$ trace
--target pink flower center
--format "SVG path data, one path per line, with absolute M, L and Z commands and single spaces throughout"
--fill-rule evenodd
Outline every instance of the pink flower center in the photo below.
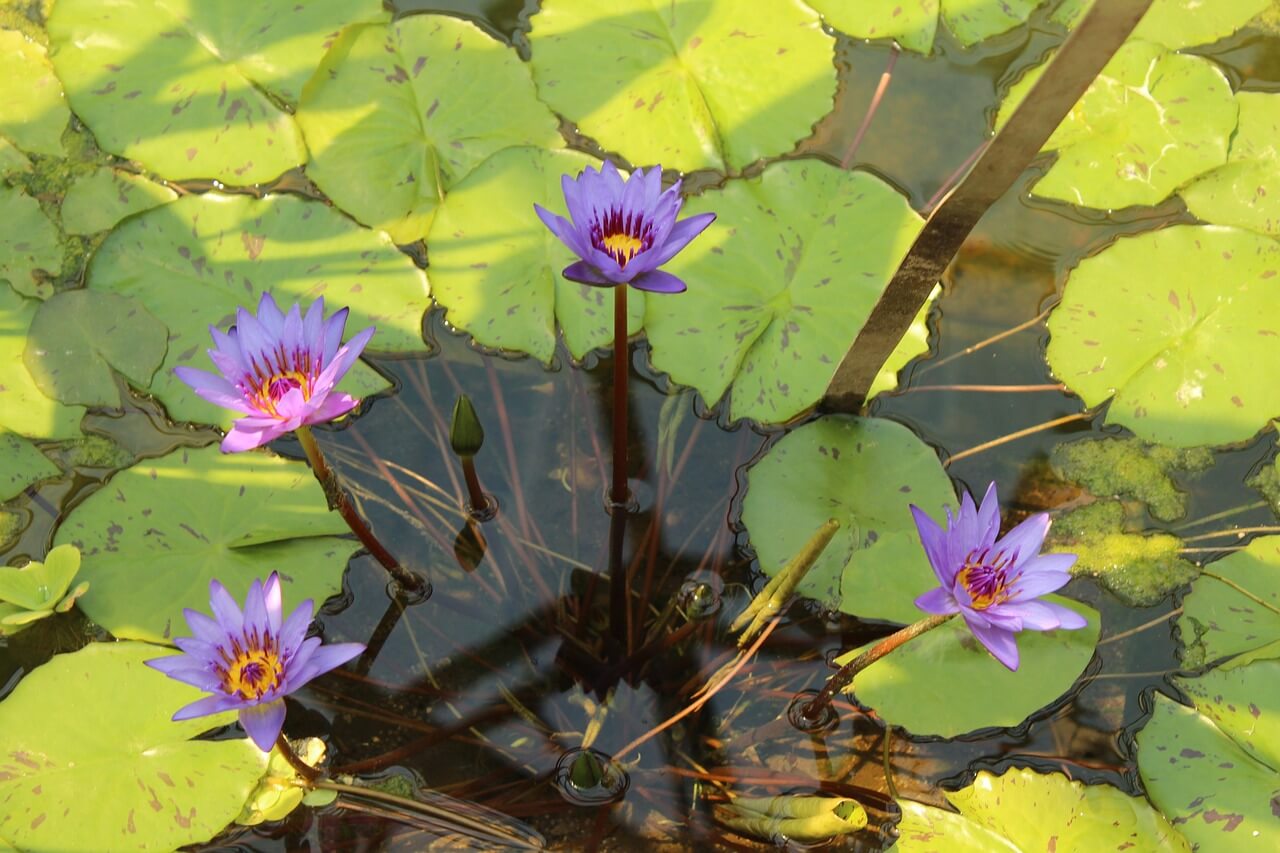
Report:
M 975 610 L 983 610 L 1006 601 L 1013 597 L 1009 588 L 1022 573 L 1010 574 L 1008 568 L 1013 561 L 1013 555 L 1006 555 L 1003 551 L 992 554 L 986 549 L 980 552 L 972 552 L 966 557 L 965 564 L 957 574 L 957 580 L 963 585 L 971 600 L 971 608 Z
M 636 255 L 652 246 L 654 241 L 653 226 L 642 213 L 630 212 L 624 215 L 621 210 L 614 208 L 591 225 L 590 232 L 593 246 L 609 255 L 623 268 Z

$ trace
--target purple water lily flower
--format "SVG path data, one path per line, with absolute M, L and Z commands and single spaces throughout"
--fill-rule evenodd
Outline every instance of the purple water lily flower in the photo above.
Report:
M 700 214 L 676 221 L 683 202 L 678 181 L 664 192 L 661 188 L 661 168 L 638 169 L 624 180 L 612 162 L 607 161 L 599 172 L 588 166 L 576 180 L 565 174 L 561 182 L 571 222 L 535 204 L 535 211 L 547 227 L 581 259 L 562 270 L 565 279 L 606 288 L 625 283 L 642 290 L 665 293 L 678 293 L 688 289 L 681 279 L 657 268 L 669 261 L 716 218 L 714 213 Z
M 265 585 L 255 579 L 248 592 L 243 612 L 222 584 L 215 580 L 210 582 L 210 603 L 215 619 L 189 608 L 183 611 L 194 637 L 173 640 L 183 654 L 148 660 L 146 664 L 167 675 L 211 694 L 181 708 L 172 716 L 175 722 L 237 709 L 242 727 L 258 747 L 269 752 L 281 732 L 285 716 L 284 697 L 323 673 L 336 668 L 362 652 L 366 646 L 357 642 L 322 646 L 320 638 L 305 637 L 313 616 L 313 601 L 305 600 L 283 621 L 281 587 L 278 575 L 272 572 Z
M 255 315 L 240 307 L 235 325 L 225 334 L 213 326 L 209 327 L 216 347 L 207 351 L 221 375 L 183 366 L 175 368 L 175 374 L 205 400 L 245 415 L 237 419 L 220 446 L 223 452 L 235 452 L 257 448 L 303 425 L 327 422 L 353 409 L 360 401 L 333 389 L 359 357 L 375 330 L 371 327 L 360 332 L 343 346 L 341 342 L 348 311 L 344 308 L 325 321 L 323 297 L 314 301 L 303 317 L 297 303 L 284 315 L 269 293 L 263 293 Z
M 957 519 L 947 509 L 947 527 L 945 531 L 916 506 L 910 506 L 926 553 L 941 586 L 915 599 L 916 606 L 931 614 L 960 613 L 977 639 L 1007 668 L 1017 671 L 1019 656 L 1014 635 L 1023 630 L 1080 629 L 1087 621 L 1075 611 L 1058 604 L 1036 599 L 1061 587 L 1071 579 L 1068 570 L 1077 558 L 1072 554 L 1039 554 L 1050 523 L 1048 514 L 1040 513 L 1029 517 L 997 541 L 1000 525 L 999 509 L 994 481 L 989 487 L 979 507 L 975 507 L 972 497 L 966 493 Z

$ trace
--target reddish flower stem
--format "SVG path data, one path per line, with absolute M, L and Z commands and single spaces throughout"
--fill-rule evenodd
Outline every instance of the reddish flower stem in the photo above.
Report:
M 827 708 L 835 695 L 851 683 L 857 674 L 907 642 L 953 618 L 957 614 L 933 615 L 905 627 L 885 638 L 838 670 L 815 697 L 802 707 L 801 712 L 805 719 L 817 721 L 823 719 Z
M 317 769 L 306 764 L 294 751 L 282 731 L 277 735 L 276 746 L 286 760 L 299 776 L 309 785 L 319 779 L 321 775 Z
M 469 510 L 474 514 L 483 514 L 488 507 L 488 499 L 481 487 L 476 470 L 473 455 L 460 457 L 469 498 Z
M 309 426 L 303 425 L 294 430 L 297 436 L 315 476 L 323 488 L 330 509 L 337 511 L 360 541 L 406 593 L 421 593 L 426 586 L 423 579 L 406 570 L 375 536 L 370 528 L 351 503 L 335 472 L 329 467 Z
M 629 349 L 627 331 L 627 296 L 628 284 L 619 284 L 614 287 L 614 317 L 613 414 L 613 475 L 610 499 L 616 506 L 628 503 L 629 493 L 627 481 L 628 397 Z

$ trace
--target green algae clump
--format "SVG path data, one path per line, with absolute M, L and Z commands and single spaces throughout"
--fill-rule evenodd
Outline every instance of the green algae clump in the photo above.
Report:
M 1179 489 L 1173 479 L 1172 472 L 1200 473 L 1213 465 L 1213 455 L 1206 447 L 1170 448 L 1131 438 L 1104 438 L 1078 441 L 1057 445 L 1051 454 L 1050 462 L 1055 472 L 1064 479 L 1078 483 L 1100 498 L 1112 497 L 1136 499 L 1146 504 L 1152 517 L 1161 521 L 1172 521 L 1184 515 L 1186 510 L 1186 494 Z

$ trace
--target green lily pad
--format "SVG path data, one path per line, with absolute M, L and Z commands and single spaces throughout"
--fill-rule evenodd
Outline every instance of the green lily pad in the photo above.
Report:
M 1048 361 L 1055 374 L 1091 407 L 1111 399 L 1106 422 L 1122 424 L 1144 440 L 1179 447 L 1226 444 L 1248 439 L 1280 412 L 1274 390 L 1280 383 L 1280 291 L 1270 279 L 1280 270 L 1280 247 L 1272 240 L 1247 231 L 1219 227 L 1177 226 L 1121 239 L 1071 270 L 1062 301 L 1049 318 Z
M 169 718 L 179 707 L 199 697 L 200 693 L 145 666 L 143 661 L 164 655 L 164 651 L 142 643 L 95 643 L 75 653 L 58 655 L 26 676 L 0 705 L 0 810 L 0 832 L 22 850 L 69 850 L 119 849 L 170 850 L 207 841 L 231 823 L 266 768 L 266 756 L 247 739 L 211 741 L 190 739 L 235 717 L 229 714 L 176 723 Z M 93 724 L 85 724 L 86 709 L 92 709 Z
M 63 263 L 63 250 L 58 229 L 44 214 L 37 201 L 29 197 L 16 188 L 0 186 L 0 222 L 4 222 L 4 228 L 0 230 L 0 279 L 6 280 L 22 295 L 44 298 L 52 294 L 52 286 L 46 279 L 59 273 Z
M 1227 163 L 1202 176 L 1179 192 L 1191 212 L 1202 220 L 1216 224 L 1238 226 L 1272 236 L 1280 236 L 1280 144 L 1280 96 L 1261 92 L 1240 92 L 1235 95 L 1239 110 L 1239 124 L 1232 140 Z
M 177 193 L 168 187 L 154 182 L 142 176 L 117 169 L 101 168 L 79 179 L 68 189 L 61 206 L 61 217 L 64 230 L 69 234 L 85 235 L 107 230 L 128 216 L 169 202 L 177 198 Z
M 165 357 L 168 329 L 134 299 L 116 294 L 82 290 L 58 293 L 40 305 L 31 324 L 24 353 L 24 362 L 37 385 L 45 394 L 64 403 L 119 408 L 121 401 L 112 370 L 118 371 L 137 387 L 146 388 Z
M 1204 567 L 1251 594 L 1247 595 L 1214 577 L 1203 576 L 1196 580 L 1183 603 L 1183 612 L 1175 624 L 1183 647 L 1182 658 L 1184 668 L 1198 667 L 1226 656 L 1256 652 L 1280 642 L 1280 535 L 1255 538 L 1246 547 Z M 1274 610 L 1255 601 L 1259 598 Z
M 899 192 L 868 172 L 842 170 L 819 161 L 793 160 L 771 164 L 758 178 L 729 182 L 723 190 L 705 192 L 686 205 L 687 214 L 716 211 L 718 220 L 665 267 L 688 283 L 689 290 L 673 299 L 649 299 L 645 322 L 655 368 L 667 372 L 674 381 L 697 388 L 709 405 L 717 403 L 732 381 L 731 417 L 778 423 L 796 417 L 821 398 L 838 366 L 923 224 Z
M 1058 476 L 1084 486 L 1092 494 L 1099 497 L 1121 497 L 1135 499 L 1145 504 L 1154 519 L 1168 522 L 1182 517 L 1186 510 L 1186 493 L 1179 489 L 1173 478 L 1174 472 L 1201 473 L 1212 466 L 1214 459 L 1207 447 L 1173 448 L 1154 445 L 1135 439 L 1107 437 L 1066 442 L 1057 445 L 1051 453 L 1050 462 Z
M 1043 147 L 1057 152 L 1056 160 L 1045 176 L 1035 183 L 1032 194 L 1094 208 L 1109 209 L 1158 204 L 1186 182 L 1227 162 L 1228 143 L 1237 121 L 1237 110 L 1229 82 L 1218 65 L 1200 57 L 1175 53 L 1150 42 L 1130 41 L 1121 47 Z M 1001 106 L 995 127 L 1001 128 L 1047 66 L 1041 65 L 1013 85 Z
M 30 485 L 38 481 L 58 474 L 58 468 L 34 445 L 22 437 L 0 430 L 0 502 L 6 501 L 21 493 Z
M 1099 613 L 1086 605 L 1053 595 L 1043 597 L 1073 609 L 1089 621 L 1083 629 L 1047 631 L 1024 630 L 1016 635 L 1021 664 L 1016 672 L 1008 670 L 983 647 L 959 616 L 907 643 L 859 673 L 847 692 L 888 722 L 918 736 L 953 737 L 990 727 L 1014 727 L 1051 704 L 1069 690 L 1092 658 L 1100 630 Z M 866 647 L 848 652 L 835 660 L 840 666 L 852 659 Z
M 70 585 L 80 567 L 81 555 L 74 546 L 62 545 L 51 549 L 43 562 L 32 561 L 19 568 L 0 568 L 0 637 L 12 634 L 34 622 L 52 615 L 69 611 L 76 601 L 88 588 L 88 582 L 82 582 L 69 592 Z
M 22 152 L 4 137 L 0 137 L 0 178 L 14 174 L 29 172 L 31 168 L 31 162 Z
M 1029 769 L 1010 769 L 998 776 L 986 771 L 979 772 L 971 785 L 954 792 L 942 792 L 960 814 L 910 801 L 897 800 L 903 816 L 897 828 L 899 839 L 894 849 L 906 853 L 986 853 L 990 851 L 1141 851 L 1149 853 L 1190 853 L 1190 844 L 1143 799 L 1132 797 L 1109 785 L 1086 785 L 1059 773 L 1041 774 Z
M 0 429 L 31 438 L 67 439 L 78 436 L 80 422 L 85 412 L 84 407 L 64 405 L 45 395 L 39 388 L 24 364 L 23 355 L 27 334 L 40 303 L 34 300 L 27 300 L 0 281 Z
M 1129 607 L 1152 607 L 1199 576 L 1199 568 L 1181 556 L 1183 543 L 1177 536 L 1165 532 L 1142 533 L 1126 529 L 1124 505 L 1114 500 L 1101 500 L 1080 507 L 1055 518 L 1046 545 L 1046 551 L 1075 554 L 1077 559 L 1070 569 L 1072 575 L 1093 577 Z
M 386 19 L 378 0 L 315 0 L 305 3 L 241 3 L 230 0 L 120 0 L 106 5 L 96 0 L 59 0 L 48 21 L 52 60 L 75 112 L 86 122 L 103 149 L 137 161 L 168 179 L 206 178 L 241 185 L 267 182 L 305 161 L 305 148 L 292 116 L 280 103 L 295 104 L 304 84 L 319 63 L 330 40 L 345 24 Z
M 1194 679 L 1174 679 L 1189 695 L 1195 707 L 1184 706 L 1162 694 L 1156 694 L 1152 716 L 1137 736 L 1139 773 L 1150 798 L 1197 849 L 1207 851 L 1260 850 L 1280 848 L 1280 824 L 1274 816 L 1280 796 L 1280 695 L 1280 661 L 1261 660 L 1231 671 L 1216 670 Z
M 493 153 L 514 145 L 561 146 L 556 116 L 538 99 L 528 69 L 514 51 L 469 22 L 439 15 L 416 15 L 387 26 L 377 25 L 348 29 L 336 43 L 304 92 L 297 116 L 312 157 L 306 173 L 338 205 L 364 223 L 387 231 L 398 244 L 425 238 L 433 214 L 447 190 Z
M 266 822 L 282 820 L 301 804 L 320 805 L 315 799 L 331 801 L 336 798 L 336 792 L 325 789 L 308 790 L 305 782 L 285 757 L 278 745 L 271 750 L 266 771 L 245 803 L 241 812 L 235 819 L 236 825 L 253 826 Z M 293 747 L 304 764 L 314 767 L 321 766 L 327 749 L 321 739 L 312 737 Z
M 706 168 L 729 171 L 791 150 L 831 108 L 836 89 L 836 70 L 832 60 L 834 39 L 822 30 L 818 15 L 799 0 L 778 0 L 753 6 L 749 16 L 733 0 L 685 0 L 679 3 L 655 4 L 648 0 L 545 0 L 530 21 L 531 67 L 540 97 L 608 151 L 616 151 L 636 165 L 656 164 L 686 172 Z
M 349 307 L 348 336 L 374 324 L 378 330 L 368 349 L 386 352 L 419 352 L 425 349 L 421 331 L 422 318 L 430 303 L 425 275 L 381 233 L 359 227 L 327 205 L 280 194 L 262 198 L 207 194 L 190 196 L 133 217 L 112 232 L 95 255 L 87 272 L 90 290 L 133 297 L 170 329 L 168 351 L 148 390 L 162 401 L 174 419 L 228 425 L 234 415 L 200 399 L 171 372 L 178 364 L 213 369 L 204 351 L 211 346 L 208 326 L 229 327 L 239 306 L 256 309 L 261 291 L 269 290 L 283 306 L 324 296 L 328 313 Z M 387 382 L 371 368 L 357 364 L 340 387 L 359 397 L 387 388 Z
M 969 47 L 988 38 L 1008 31 L 1026 22 L 1031 13 L 1044 0 L 808 0 L 809 4 L 821 13 L 829 25 L 852 36 L 871 39 L 893 38 L 905 49 L 928 55 L 932 51 L 940 16 L 961 46 Z
M 535 202 L 560 215 L 567 215 L 561 185 L 561 175 L 575 175 L 596 162 L 577 152 L 544 150 L 522 147 L 503 150 L 476 168 L 447 194 L 437 213 L 428 236 L 433 297 L 447 310 L 447 320 L 485 346 L 530 354 L 547 363 L 554 357 L 557 324 L 573 357 L 580 358 L 613 340 L 613 293 L 608 289 L 565 281 L 560 271 L 577 258 L 532 213 Z M 632 288 L 628 295 L 629 333 L 639 331 L 646 302 L 660 301 Z
M 1160 43 L 1172 50 L 1212 43 L 1234 33 L 1271 4 L 1271 0 L 1213 0 L 1207 3 L 1202 0 L 1155 0 L 1130 38 Z M 1091 4 L 1092 0 L 1065 0 L 1052 15 L 1052 20 L 1069 28 L 1073 28 Z
M 0 104 L 0 134 L 7 136 L 26 152 L 58 156 L 62 155 L 61 136 L 70 117 L 61 86 L 43 47 L 14 30 L 0 30 L 0 80 L 5 80 L 5 92 Z
M 77 544 L 86 559 L 81 577 L 92 582 L 93 595 L 81 605 L 87 616 L 117 637 L 162 642 L 187 632 L 182 608 L 207 610 L 209 581 L 216 578 L 240 601 L 253 581 L 278 570 L 286 586 L 286 600 L 323 599 L 340 591 L 343 571 L 359 543 L 335 537 L 348 530 L 339 515 L 328 511 L 322 491 L 306 465 L 258 452 L 222 455 L 216 446 L 180 450 L 158 459 L 142 461 L 112 477 L 109 485 L 77 506 L 57 530 L 55 542 Z
M 909 622 L 921 618 L 913 599 L 937 585 L 908 507 L 913 503 L 941 521 L 944 505 L 958 505 L 952 485 L 934 452 L 905 427 L 890 420 L 831 416 L 802 426 L 780 440 L 748 473 L 748 487 L 741 518 L 763 571 L 771 576 L 781 569 L 830 517 L 842 526 L 797 588 L 798 593 L 862 618 Z

